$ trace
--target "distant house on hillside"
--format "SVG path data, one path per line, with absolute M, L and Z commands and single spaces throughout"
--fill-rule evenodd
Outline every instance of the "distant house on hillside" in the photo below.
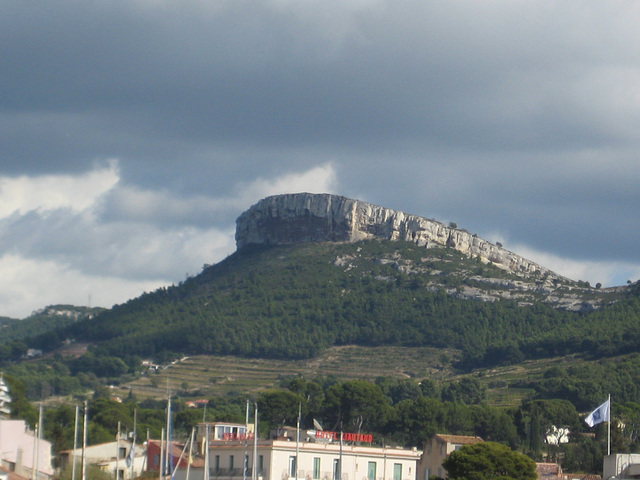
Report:
M 546 443 L 550 445 L 557 445 L 562 444 L 569 443 L 570 430 L 565 427 L 557 427 L 553 425 L 546 435 Z
M 417 470 L 416 480 L 428 480 L 430 476 L 435 475 L 441 478 L 447 478 L 446 470 L 442 467 L 442 463 L 452 452 L 457 450 L 463 446 L 483 442 L 482 438 L 474 436 L 446 435 L 444 434 L 438 434 L 428 439 L 425 445 L 423 454 L 418 463 Z
M 536 463 L 536 471 L 538 480 L 564 480 L 565 478 L 563 475 L 562 469 L 560 465 L 556 463 Z

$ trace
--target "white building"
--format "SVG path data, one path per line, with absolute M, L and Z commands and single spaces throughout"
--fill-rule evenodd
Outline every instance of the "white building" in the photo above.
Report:
M 612 477 L 619 479 L 636 479 L 640 478 L 640 454 L 611 454 L 604 457 L 603 466 L 603 479 L 608 479 Z
M 416 480 L 416 469 L 418 460 L 422 452 L 416 449 L 387 448 L 371 446 L 370 442 L 371 438 L 367 435 L 342 434 L 351 441 L 340 442 L 338 433 L 325 431 L 316 435 L 316 431 L 300 433 L 300 442 L 296 441 L 295 435 L 265 440 L 258 440 L 256 444 L 257 454 L 254 460 L 254 447 L 253 440 L 209 441 L 209 471 L 211 480 L 243 480 L 245 455 L 247 468 L 246 474 L 248 479 L 252 479 L 254 464 L 257 469 L 257 477 L 261 480 L 287 480 L 291 479 L 310 480 Z M 186 469 L 179 469 L 175 480 L 184 480 L 186 473 Z M 198 447 L 204 445 L 202 438 L 198 437 Z M 198 473 L 194 472 L 195 478 L 199 478 Z
M 132 443 L 127 440 L 120 440 L 97 445 L 86 446 L 85 452 L 86 464 L 95 466 L 114 475 L 118 472 L 118 479 L 123 480 L 128 480 L 139 476 L 146 470 L 146 449 L 145 445 L 135 445 L 133 457 L 129 457 Z M 77 472 L 79 470 L 82 458 L 82 447 L 75 450 L 68 450 L 59 452 L 61 463 L 61 471 L 75 459 Z
M 553 424 L 546 434 L 546 443 L 549 445 L 557 445 L 569 443 L 570 430 L 564 426 L 559 428 L 554 425 Z
M 9 394 L 9 389 L 3 378 L 2 374 L 0 372 L 0 419 L 8 418 L 11 412 L 10 408 L 10 404 L 12 400 Z
M 38 439 L 34 433 L 27 426 L 25 420 L 16 420 L 0 419 L 0 466 L 9 471 L 25 477 L 31 478 L 35 466 L 37 480 L 47 480 L 53 475 L 51 443 L 43 439 Z

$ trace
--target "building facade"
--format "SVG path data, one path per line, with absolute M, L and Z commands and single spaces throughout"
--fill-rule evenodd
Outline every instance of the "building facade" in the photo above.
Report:
M 128 480 L 139 477 L 145 470 L 147 465 L 146 460 L 146 449 L 145 445 L 135 445 L 132 455 L 131 451 L 132 443 L 127 440 L 121 440 L 95 445 L 87 446 L 85 452 L 86 464 L 95 466 L 114 475 L 117 473 L 117 480 Z M 77 471 L 79 472 L 82 458 L 82 447 L 75 450 L 67 450 L 58 453 L 61 461 L 60 468 L 62 472 L 75 458 Z
M 24 420 L 16 420 L 0 419 L 0 466 L 7 470 L 22 476 L 32 478 L 35 464 L 35 477 L 39 480 L 48 480 L 54 473 L 52 465 L 52 447 L 51 443 L 43 439 L 36 438 L 35 433 L 28 428 Z
M 631 454 L 615 454 L 605 455 L 603 463 L 603 478 L 607 479 L 612 477 L 622 479 L 640 478 L 640 454 L 633 453 Z
M 432 476 L 436 476 L 440 478 L 447 478 L 446 470 L 442 467 L 442 463 L 452 452 L 457 450 L 463 446 L 477 443 L 483 441 L 480 437 L 470 436 L 451 435 L 437 434 L 426 441 L 423 455 L 418 464 L 417 471 L 417 480 L 427 480 Z
M 214 480 L 240 480 L 245 478 L 251 480 L 256 468 L 256 477 L 261 480 L 416 480 L 416 467 L 422 451 L 414 449 L 376 447 L 364 441 L 371 437 L 366 435 L 344 434 L 342 443 L 337 432 L 300 432 L 300 441 L 296 440 L 296 435 L 280 436 L 266 440 L 251 441 L 239 440 L 209 441 L 209 479 Z M 185 478 L 183 470 L 176 476 L 176 480 Z M 208 443 L 199 439 L 198 445 L 203 446 Z M 351 437 L 352 441 L 347 441 L 343 439 Z

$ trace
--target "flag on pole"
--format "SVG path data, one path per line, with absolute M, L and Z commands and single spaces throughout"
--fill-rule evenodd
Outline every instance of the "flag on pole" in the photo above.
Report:
M 135 447 L 133 444 L 130 449 L 129 453 L 126 458 L 126 464 L 127 468 L 130 468 L 134 460 L 135 456 Z
M 601 405 L 593 411 L 585 418 L 585 422 L 591 427 L 596 425 L 605 421 L 610 422 L 610 401 L 608 400 Z

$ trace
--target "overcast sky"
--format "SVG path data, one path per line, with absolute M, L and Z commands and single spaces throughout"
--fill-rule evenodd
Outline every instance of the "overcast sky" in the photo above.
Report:
M 235 218 L 266 195 L 304 191 L 334 193 L 457 225 L 571 278 L 611 286 L 640 278 L 640 160 L 640 3 L 627 1 L 573 1 L 223 0 L 61 0 L 54 2 L 0 1 L 0 314 L 20 318 L 46 305 L 63 303 L 109 307 L 161 286 L 179 282 L 234 252 Z

